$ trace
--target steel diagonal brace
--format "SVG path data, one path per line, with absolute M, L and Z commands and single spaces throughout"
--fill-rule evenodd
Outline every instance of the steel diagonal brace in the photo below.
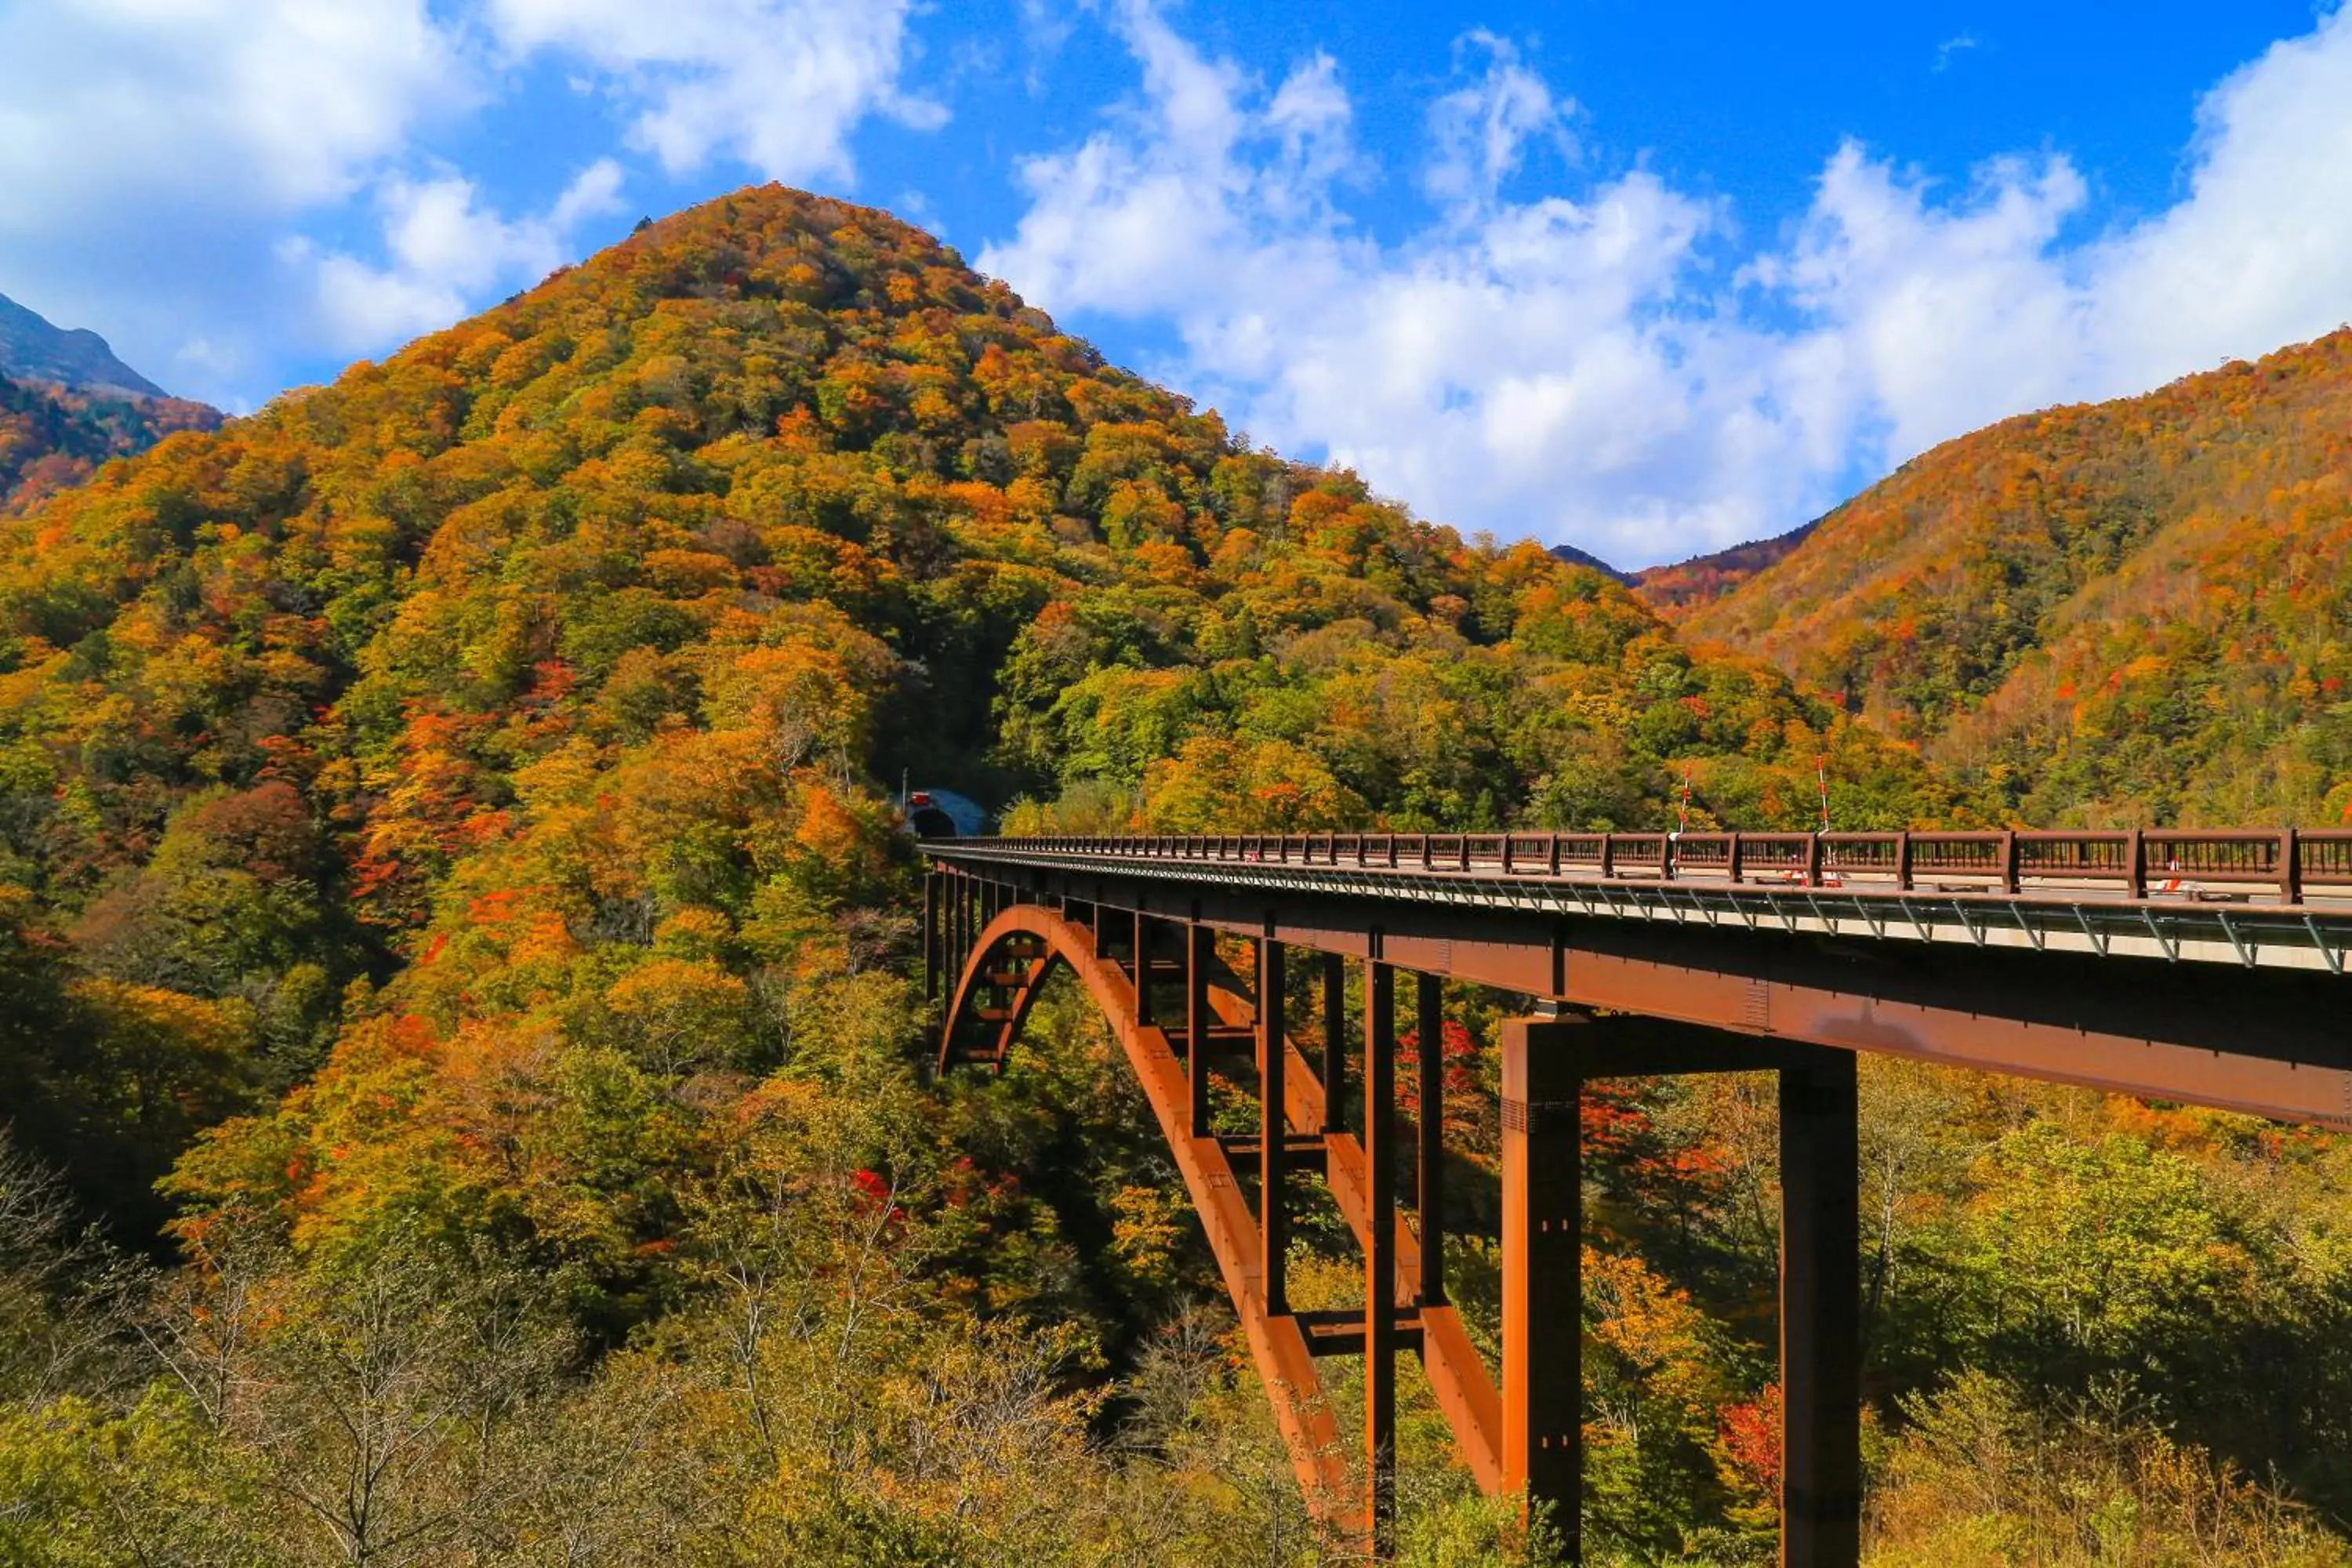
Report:
M 2217 910 L 2216 914 L 2221 925 L 2243 965 L 2249 968 L 2254 967 L 2256 963 L 2254 952 L 2246 941 L 2242 940 L 2226 910 Z
M 2178 962 L 2179 954 L 2179 945 L 2177 941 L 2165 936 L 2154 918 L 2152 911 L 2143 907 L 2140 912 L 2147 930 L 2157 942 L 2169 962 Z
M 2084 933 L 2099 955 L 2104 956 L 2107 955 L 2110 938 L 2095 929 L 2083 907 L 2078 904 L 2074 906 L 2074 912 Z
M 1932 928 L 1922 921 L 1907 899 L 1897 900 L 1898 906 L 1909 921 L 1921 941 L 1930 942 L 1934 941 Z
M 2315 946 L 2331 973 L 2341 975 L 2344 970 L 2344 956 L 2341 950 L 2331 947 L 2319 928 L 2314 916 L 2305 912 L 2305 921 Z
M 2027 935 L 2029 942 L 2037 952 L 2044 950 L 2045 934 L 2029 921 L 2024 908 L 2020 904 L 2012 902 L 2009 907 L 2020 928 Z
M 1986 945 L 1987 934 L 1977 927 L 1969 916 L 1967 905 L 1956 900 L 1953 906 L 1959 921 L 1973 942 L 1979 947 Z

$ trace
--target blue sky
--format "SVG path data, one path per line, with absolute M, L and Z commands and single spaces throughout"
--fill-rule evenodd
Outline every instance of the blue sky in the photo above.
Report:
M 2306 5 L 1680 6 L 1596 0 L 1539 5 L 879 0 L 0 0 L 0 290 L 62 322 L 102 331 L 131 363 L 173 389 L 242 409 L 459 318 L 660 214 L 764 177 L 849 195 L 922 222 L 1125 363 L 1214 405 L 1264 443 L 1354 464 L 1385 492 L 1464 529 L 1576 542 L 1632 566 L 1790 528 L 1939 439 L 2049 402 L 2119 395 L 2330 330 L 2352 315 L 2352 19 Z

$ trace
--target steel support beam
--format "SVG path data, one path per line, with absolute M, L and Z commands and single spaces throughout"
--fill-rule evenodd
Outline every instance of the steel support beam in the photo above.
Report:
M 1096 951 L 1089 925 L 1039 907 L 1008 910 L 988 938 L 994 942 L 1017 932 L 1035 941 L 1045 963 L 1066 963 L 1104 1014 L 1139 1082 L 1202 1225 L 1310 1513 L 1337 1531 L 1359 1530 L 1355 1488 L 1339 1429 L 1316 1373 L 1314 1352 L 1297 1318 L 1265 1311 L 1259 1234 L 1234 1168 L 1216 1138 L 1192 1136 L 1184 1122 L 1185 1073 L 1162 1030 L 1140 1026 L 1134 1018 L 1132 984 L 1123 965 Z M 977 1007 L 989 983 L 978 965 L 968 965 L 957 987 L 956 1013 Z M 1219 990 L 1207 998 L 1242 1016 L 1243 1000 Z M 1194 973 L 1206 984 L 1207 932 L 1202 931 L 1201 949 L 1205 960 Z
M 1151 944 L 1152 930 L 1150 917 L 1139 908 L 1133 912 L 1131 947 L 1131 956 L 1135 980 L 1136 1011 L 1139 1024 L 1147 1026 L 1155 1026 L 1151 992 Z
M 1289 1230 L 1285 1192 L 1286 1121 L 1285 1095 L 1287 1051 L 1285 1031 L 1285 964 L 1283 945 L 1268 938 L 1259 941 L 1257 984 L 1257 1050 L 1261 1103 L 1260 1199 L 1261 1275 L 1265 1311 L 1270 1316 L 1287 1314 L 1286 1264 Z
M 1416 1201 L 1420 1265 L 1420 1305 L 1444 1305 L 1446 1300 L 1444 1252 L 1443 1140 L 1444 1110 L 1444 1029 L 1443 979 L 1426 973 L 1417 976 L 1417 1196 Z
M 1213 932 L 1208 926 L 1193 922 L 1185 928 L 1185 971 L 1187 1032 L 1188 1129 L 1191 1137 L 1206 1137 L 1211 1131 L 1209 1041 L 1215 1020 L 1208 994 L 1209 972 L 1213 959 Z
M 924 996 L 927 1003 L 935 1003 L 939 998 L 942 968 L 940 937 L 940 873 L 935 869 L 928 869 L 924 879 L 922 915 L 922 956 Z
M 1376 1556 L 1392 1553 L 1394 1542 L 1395 1484 L 1397 1231 L 1396 1211 L 1394 970 L 1383 963 L 1367 964 L 1363 1064 L 1363 1150 L 1369 1216 L 1363 1240 L 1366 1270 L 1364 1345 L 1366 1514 L 1368 1532 Z
M 1780 1071 L 1780 1140 L 1782 1195 L 1781 1233 L 1780 1368 L 1784 1419 L 1781 1563 L 1787 1568 L 1849 1568 L 1859 1561 L 1861 1366 L 1856 1069 L 1851 1053 L 1811 1047 L 1801 1062 Z
M 968 961 L 967 936 L 969 925 L 969 902 L 971 884 L 971 879 L 960 872 L 950 878 L 948 889 L 949 906 L 949 948 L 950 968 L 960 974 Z
M 1342 954 L 1321 954 L 1322 1047 L 1321 1082 L 1324 1097 L 1322 1129 L 1327 1135 L 1343 1131 L 1345 1124 L 1346 1080 L 1346 960 Z
M 1506 1485 L 1525 1487 L 1530 1506 L 1548 1507 L 1574 1556 L 1580 1547 L 1580 1092 L 1584 1079 L 1614 1076 L 1772 1069 L 1780 1074 L 1782 1205 L 1780 1317 L 1783 1481 L 1781 1563 L 1788 1568 L 1853 1568 L 1859 1561 L 1860 1310 L 1857 1121 L 1854 1057 L 1833 1049 L 1754 1041 L 1662 1020 L 1572 1016 L 1506 1021 L 1503 1028 L 1504 1463 Z
M 1548 1515 L 1563 1539 L 1570 1561 L 1580 1561 L 1581 1385 L 1580 1169 L 1578 1118 L 1580 1037 L 1589 1026 L 1585 1020 L 1513 1018 L 1503 1022 L 1501 1067 L 1503 1480 L 1507 1489 L 1522 1491 L 1529 1511 Z

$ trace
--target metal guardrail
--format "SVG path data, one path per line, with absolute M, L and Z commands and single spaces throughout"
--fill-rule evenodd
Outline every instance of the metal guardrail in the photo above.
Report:
M 2135 900 L 2222 899 L 2299 906 L 2313 895 L 2352 900 L 2352 830 L 2158 830 L 2061 832 L 1343 834 L 1006 837 L 953 842 L 1008 850 L 1204 865 L 1288 866 L 1588 881 L 1893 891 L 1981 892 L 2027 898 L 2042 891 L 2071 901 L 2101 895 Z

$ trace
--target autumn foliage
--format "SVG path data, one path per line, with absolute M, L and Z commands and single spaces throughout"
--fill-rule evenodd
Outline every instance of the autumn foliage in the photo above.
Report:
M 1049 987 L 1006 1076 L 929 1079 L 898 780 L 961 790 L 1020 829 L 1671 826 L 1804 827 L 1822 764 L 1840 827 L 1968 823 L 2053 798 L 1922 760 L 1937 716 L 1982 701 L 1696 647 L 1607 575 L 1416 518 L 1346 472 L 1288 461 L 1102 357 L 929 237 L 877 212 L 772 186 L 683 212 L 474 320 L 211 432 L 183 432 L 0 522 L 0 1073 L 18 1153 L 1 1146 L 0 1552 L 54 1564 L 125 1561 L 86 1521 L 134 1525 L 149 1562 L 1024 1563 L 1332 1560 L 1301 1509 L 1157 1131 L 1083 995 Z M 2184 1425 L 2173 1494 L 2284 1539 L 2223 1466 L 2261 1461 L 2340 1509 L 2351 1261 L 2331 1225 L 2352 1175 L 2328 1140 L 1915 1072 L 1869 1073 L 1873 1410 L 1897 1434 L 1888 1528 L 1934 1539 L 1933 1479 L 1958 1423 L 2008 1421 L 2019 1453 L 2051 1431 L 2026 1417 L 2114 1378 L 2164 1373 Z M 1769 1103 L 1750 1080 L 1600 1088 L 1583 1117 L 1595 1159 L 1583 1318 L 1592 1370 L 1591 1542 L 1643 1560 L 1756 1560 L 1772 1532 Z M 1459 1171 L 1454 1291 L 1475 1332 L 1493 1336 L 1496 995 L 1449 994 L 1442 1145 Z M 1426 1562 L 1549 1561 L 1549 1542 L 1451 1463 L 1426 1396 L 1408 1394 L 1408 1542 Z M 1299 1300 L 1341 1308 L 1361 1286 L 1331 1214 L 1302 1215 Z M 2281 1345 L 2306 1379 L 2293 1400 L 2248 1400 Z M 2270 605 L 2275 563 L 2246 542 L 2240 607 Z M 1844 546 L 1843 513 L 1757 586 Z M 2150 1454 L 2137 1416 L 2097 1428 Z
M 2352 676 L 2352 579 L 2343 568 L 2352 539 L 2352 331 L 2184 379 L 2145 396 L 2020 416 L 1933 449 L 1822 521 L 1798 551 L 1689 619 L 1687 635 L 1766 655 L 1843 707 L 1922 745 L 1959 777 L 1991 793 L 1992 808 L 2042 826 L 2344 824 L 2352 809 L 2352 734 L 2344 685 Z

